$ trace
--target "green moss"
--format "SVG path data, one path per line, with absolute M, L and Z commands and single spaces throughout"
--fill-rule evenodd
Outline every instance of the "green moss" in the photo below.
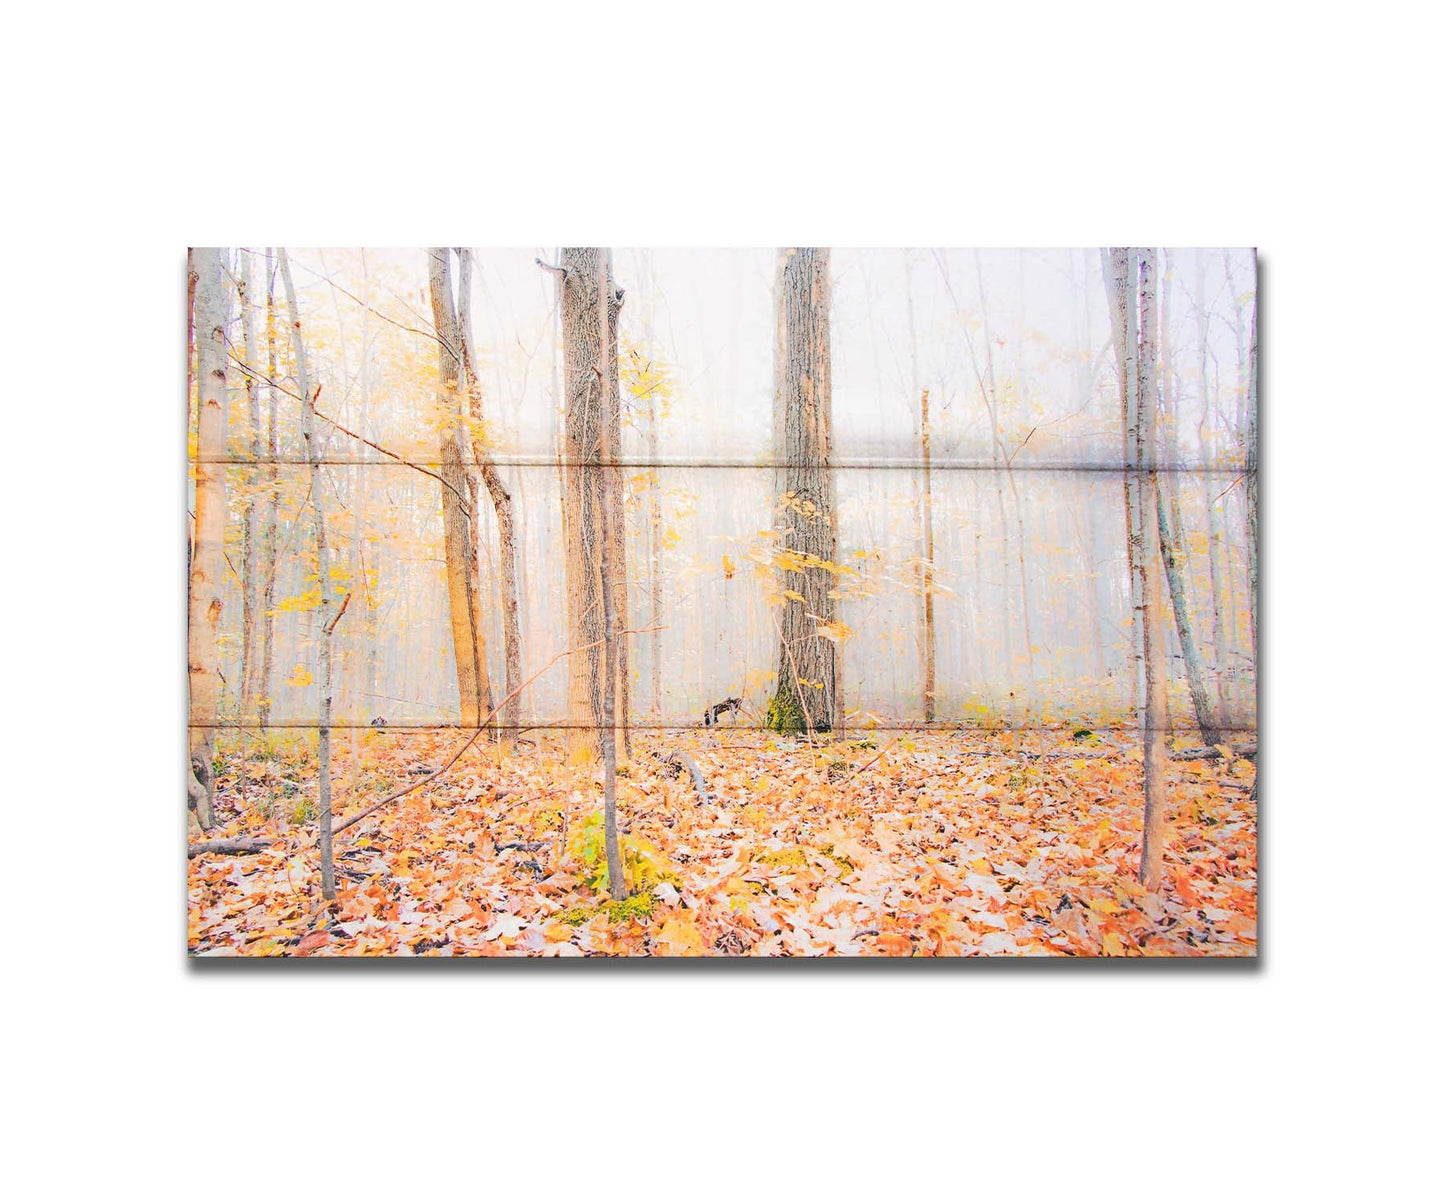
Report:
M 655 900 L 650 890 L 635 893 L 622 900 L 609 900 L 603 907 L 610 921 L 616 923 L 632 920 L 647 922 L 652 916 L 655 904 Z
M 805 855 L 801 849 L 797 847 L 776 850 L 765 850 L 758 853 L 756 859 L 761 863 L 775 868 L 786 869 L 805 869 L 808 863 Z
M 622 900 L 608 900 L 595 904 L 577 904 L 556 914 L 555 920 L 577 927 L 583 926 L 599 914 L 604 914 L 610 922 L 615 924 L 634 920 L 645 924 L 651 919 L 656 901 L 650 890 L 635 893 Z
M 775 695 L 768 706 L 764 724 L 765 728 L 784 736 L 794 736 L 804 733 L 807 728 L 807 719 L 798 700 L 796 692 L 789 684 Z M 813 723 L 814 732 L 827 732 L 831 726 L 829 721 L 821 719 Z

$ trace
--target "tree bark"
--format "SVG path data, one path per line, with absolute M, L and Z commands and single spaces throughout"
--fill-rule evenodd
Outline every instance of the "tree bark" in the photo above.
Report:
M 838 658 L 835 644 L 817 633 L 817 624 L 835 622 L 836 563 L 836 502 L 831 457 L 831 400 L 829 251 L 824 248 L 789 248 L 781 271 L 784 341 L 782 360 L 782 382 L 784 490 L 781 497 L 779 526 L 784 532 L 784 598 L 780 629 L 777 689 L 768 711 L 767 726 L 781 733 L 830 730 L 839 715 Z
M 1145 810 L 1140 880 L 1149 891 L 1157 891 L 1160 884 L 1166 811 L 1167 665 L 1164 640 L 1165 630 L 1158 567 L 1162 561 L 1161 525 L 1145 521 L 1143 525 L 1143 553 L 1140 566 L 1144 604 L 1142 618 L 1145 671 L 1145 721 L 1143 726 Z M 1139 317 L 1140 340 L 1138 350 L 1140 395 L 1138 400 L 1139 438 L 1135 462 L 1140 470 L 1140 488 L 1146 514 L 1160 512 L 1156 423 L 1158 400 L 1156 373 L 1156 319 L 1152 249 L 1140 248 L 1138 253 Z
M 447 583 L 462 728 L 474 728 L 491 709 L 484 631 L 481 621 L 475 550 L 472 528 L 474 517 L 463 500 L 468 494 L 463 453 L 462 368 L 459 329 L 452 298 L 450 252 L 445 246 L 428 248 L 429 280 L 435 330 L 438 339 L 439 405 L 447 425 L 441 448 L 443 482 L 442 503 Z
M 224 459 L 228 405 L 227 336 L 229 305 L 224 282 L 224 251 L 218 248 L 195 248 L 191 255 L 196 278 L 194 295 L 198 397 L 197 458 L 194 466 L 196 519 L 191 560 L 188 618 L 189 747 L 191 771 L 188 781 L 188 803 L 203 831 L 214 826 L 213 767 L 220 686 L 219 641 L 223 606 L 222 581 L 227 504 Z
M 520 723 L 520 698 L 513 695 L 521 679 L 521 646 L 517 573 L 518 559 L 513 499 L 501 477 L 484 437 L 474 426 L 472 444 L 474 460 L 492 503 L 497 522 L 505 668 L 505 691 L 510 700 L 503 709 L 501 717 L 504 745 L 513 746 Z M 457 251 L 459 262 L 459 289 L 458 308 L 462 366 L 465 382 L 464 395 L 470 417 L 479 425 L 483 416 L 483 399 L 477 367 L 470 309 L 471 249 L 461 248 Z
M 1140 503 L 1140 483 L 1137 470 L 1139 454 L 1137 263 L 1132 248 L 1111 248 L 1101 253 L 1115 347 L 1121 400 L 1122 448 L 1126 470 L 1123 474 L 1132 648 L 1130 661 L 1134 701 L 1141 729 L 1143 725 L 1146 692 L 1143 637 L 1143 515 Z
M 260 664 L 257 712 L 259 726 L 264 731 L 269 723 L 274 655 L 274 610 L 278 547 L 277 542 L 280 492 L 279 469 L 279 392 L 274 382 L 278 379 L 276 334 L 274 251 L 268 251 L 266 298 L 267 387 L 267 448 L 269 489 L 263 526 L 263 580 L 260 605 Z
M 309 471 L 310 506 L 317 553 L 317 570 L 320 598 L 315 616 L 317 652 L 318 718 L 318 800 L 316 820 L 320 855 L 323 899 L 335 899 L 335 875 L 333 851 L 331 780 L 331 721 L 333 697 L 333 665 L 332 646 L 333 620 L 341 617 L 332 613 L 334 603 L 330 573 L 330 557 L 324 503 L 324 481 L 320 466 L 321 455 L 315 428 L 315 391 L 310 377 L 298 303 L 285 247 L 276 249 L 291 322 L 291 341 L 301 403 L 302 434 Z
M 622 518 L 616 503 L 616 470 L 612 465 L 618 450 L 612 418 L 619 410 L 614 311 L 615 288 L 611 279 L 610 254 L 597 256 L 595 280 L 601 347 L 612 363 L 599 362 L 597 374 L 602 414 L 598 454 L 601 464 L 603 498 L 599 507 L 600 590 L 603 612 L 604 650 L 601 741 L 604 770 L 604 834 L 610 897 L 615 900 L 626 899 L 628 892 L 618 832 L 617 807 L 617 750 L 614 717 L 618 697 L 619 642 L 614 592 L 621 582 L 614 574 L 614 525 Z
M 256 495 L 259 485 L 259 465 L 262 455 L 259 385 L 255 373 L 259 359 L 254 300 L 252 293 L 253 267 L 251 251 L 240 249 L 237 282 L 243 334 L 243 354 L 249 371 L 245 375 L 248 445 L 251 466 L 247 468 L 242 525 L 242 622 L 240 712 L 243 721 L 256 713 L 257 635 L 257 613 L 259 606 L 259 591 Z
M 568 247 L 561 250 L 558 272 L 563 350 L 565 410 L 563 461 L 563 515 L 568 628 L 572 647 L 588 647 L 586 654 L 568 659 L 568 757 L 578 763 L 603 756 L 602 727 L 612 727 L 616 715 L 604 715 L 602 677 L 608 673 L 614 697 L 623 660 L 620 651 L 614 662 L 606 662 L 600 646 L 604 638 L 602 539 L 607 538 L 607 577 L 614 605 L 625 584 L 625 559 L 617 533 L 620 517 L 609 513 L 615 494 L 608 484 L 603 448 L 616 449 L 620 424 L 616 317 L 622 306 L 622 292 L 612 283 L 599 287 L 599 279 L 611 280 L 611 253 L 601 247 Z
M 931 477 L 931 438 L 928 388 L 921 390 L 920 410 L 921 426 L 922 488 L 923 561 L 922 569 L 923 611 L 923 708 L 925 723 L 933 723 L 936 713 L 936 644 L 934 594 L 934 537 Z

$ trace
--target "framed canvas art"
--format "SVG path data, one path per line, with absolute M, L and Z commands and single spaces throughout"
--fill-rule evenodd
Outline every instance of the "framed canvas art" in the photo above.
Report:
M 1251 957 L 1256 951 L 1258 547 L 1256 258 L 1252 250 L 1116 247 L 1055 250 L 475 248 L 334 249 L 253 246 L 191 249 L 188 258 L 188 952 L 199 957 Z

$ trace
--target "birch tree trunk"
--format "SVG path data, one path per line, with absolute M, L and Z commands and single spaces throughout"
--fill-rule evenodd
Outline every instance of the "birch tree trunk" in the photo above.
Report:
M 505 663 L 505 693 L 510 697 L 501 716 L 504 745 L 512 748 L 519 728 L 520 697 L 514 695 L 521 683 L 521 648 L 517 570 L 518 560 L 513 500 L 500 475 L 482 432 L 477 429 L 483 417 L 483 400 L 476 359 L 470 309 L 471 253 L 469 248 L 459 248 L 458 308 L 462 366 L 465 383 L 464 394 L 468 416 L 474 420 L 472 443 L 473 456 L 495 512 L 498 533 L 502 620 Z
M 607 573 L 615 604 L 618 583 L 625 580 L 625 562 L 616 555 L 619 546 L 611 520 L 604 524 L 602 510 L 611 505 L 612 493 L 605 479 L 603 444 L 613 447 L 614 427 L 607 408 L 618 409 L 617 318 L 623 295 L 613 284 L 599 286 L 599 280 L 611 277 L 611 252 L 595 247 L 562 247 L 557 272 L 560 290 L 565 408 L 562 499 L 569 645 L 588 650 L 568 658 L 568 752 L 574 763 L 603 757 L 602 727 L 611 726 L 615 716 L 603 714 L 603 675 L 608 673 L 615 699 L 617 664 L 607 661 L 601 649 L 604 638 L 602 540 L 607 537 Z
M 1159 575 L 1162 556 L 1160 523 L 1144 521 L 1140 570 L 1143 599 L 1142 621 L 1146 688 L 1143 725 L 1145 809 L 1140 881 L 1150 891 L 1158 891 L 1162 868 L 1163 840 L 1167 806 L 1165 773 L 1167 765 L 1167 662 L 1165 656 L 1165 631 Z M 1140 393 L 1137 406 L 1139 433 L 1135 463 L 1140 468 L 1140 490 L 1146 514 L 1163 513 L 1158 480 L 1156 346 L 1156 319 L 1152 249 L 1138 249 L 1139 320 L 1140 340 L 1138 349 Z
M 825 248 L 789 248 L 781 270 L 784 341 L 782 359 L 782 383 L 784 488 L 779 505 L 785 544 L 782 550 L 784 598 L 780 627 L 777 688 L 768 710 L 766 726 L 783 734 L 830 730 L 838 715 L 838 658 L 835 644 L 817 633 L 817 625 L 835 622 L 836 562 L 836 501 L 831 459 L 831 400 L 829 251 Z
M 227 502 L 224 463 L 228 398 L 226 333 L 230 310 L 224 283 L 224 250 L 217 248 L 195 248 L 190 255 L 195 276 L 193 321 L 196 330 L 198 403 L 197 456 L 194 468 L 195 490 L 195 529 L 190 566 L 188 622 L 189 748 L 188 804 L 203 831 L 214 826 L 213 767 L 220 686 L 219 642 L 223 604 L 222 581 Z
M 476 728 L 491 710 L 490 687 L 486 663 L 485 636 L 481 621 L 476 559 L 472 528 L 474 517 L 467 502 L 468 487 L 463 455 L 462 369 L 459 328 L 452 299 L 450 252 L 445 246 L 428 248 L 429 280 L 435 331 L 438 340 L 439 406 L 447 426 L 442 442 L 442 504 L 447 584 L 462 728 Z
M 318 800 L 316 820 L 320 855 L 323 899 L 335 899 L 335 878 L 332 837 L 331 766 L 331 725 L 333 685 L 332 633 L 340 614 L 332 615 L 334 603 L 330 573 L 330 557 L 324 503 L 325 484 L 320 467 L 321 454 L 315 429 L 315 394 L 310 377 L 299 309 L 287 254 L 284 247 L 276 249 L 290 317 L 291 340 L 299 393 L 303 399 L 301 406 L 302 433 L 309 470 L 310 505 L 317 552 L 317 570 L 320 598 L 315 616 L 318 672 Z

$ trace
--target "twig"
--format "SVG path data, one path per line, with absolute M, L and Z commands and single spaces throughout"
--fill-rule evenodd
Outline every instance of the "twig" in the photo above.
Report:
M 344 614 L 352 597 L 352 593 L 348 592 L 345 597 L 338 612 L 328 625 L 324 629 L 326 635 L 329 636 L 333 634 L 335 628 Z
M 228 351 L 228 356 L 246 374 L 273 387 L 282 393 L 310 407 L 315 415 L 328 423 L 341 433 L 415 470 L 435 479 L 457 496 L 464 512 L 471 518 L 471 511 L 466 498 L 440 475 L 395 453 L 384 447 L 344 427 L 335 420 L 316 409 L 314 396 L 309 402 L 298 393 L 289 389 L 283 384 L 252 368 L 232 351 Z M 317 397 L 321 393 L 318 386 Z
M 694 786 L 703 805 L 711 805 L 713 801 L 701 771 L 694 760 L 687 754 L 679 750 L 673 750 L 664 759 L 664 763 L 679 769 L 685 767 L 690 771 Z

